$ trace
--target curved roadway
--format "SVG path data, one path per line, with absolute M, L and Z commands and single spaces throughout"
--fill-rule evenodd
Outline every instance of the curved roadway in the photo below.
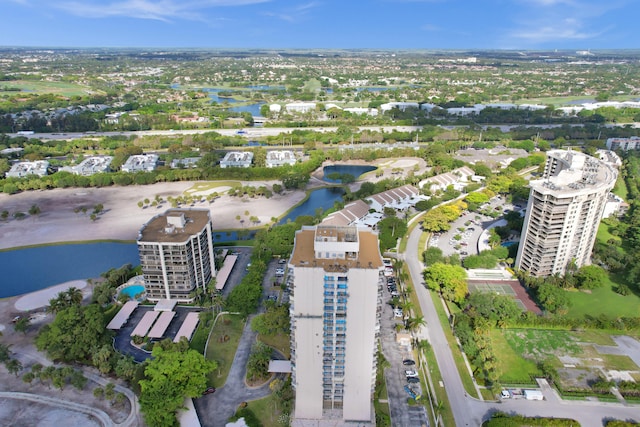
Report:
M 496 411 L 521 414 L 528 416 L 540 416 L 570 418 L 579 422 L 582 427 L 602 427 L 607 419 L 633 420 L 640 421 L 640 405 L 629 406 L 619 403 L 592 402 L 586 401 L 562 401 L 551 388 L 543 388 L 546 401 L 504 400 L 500 402 L 484 402 L 467 395 L 455 364 L 453 355 L 445 336 L 443 327 L 440 323 L 431 295 L 425 287 L 422 275 L 424 266 L 420 260 L 418 244 L 422 230 L 416 226 L 409 236 L 404 259 L 410 273 L 427 326 L 429 340 L 433 348 L 437 362 L 441 372 L 449 403 L 457 426 L 478 427 Z

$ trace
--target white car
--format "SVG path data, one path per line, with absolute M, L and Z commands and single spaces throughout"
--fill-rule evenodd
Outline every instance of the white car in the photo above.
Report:
M 408 377 L 419 377 L 417 371 L 413 370 L 405 370 L 405 376 Z
M 402 309 L 397 308 L 395 309 L 394 310 L 394 317 L 398 317 L 401 318 L 403 317 L 403 313 Z

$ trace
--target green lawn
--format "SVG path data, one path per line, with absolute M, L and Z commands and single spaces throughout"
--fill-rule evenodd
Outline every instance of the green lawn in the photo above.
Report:
M 216 387 L 221 387 L 226 381 L 227 376 L 232 364 L 245 323 L 240 315 L 222 315 L 218 320 L 211 333 L 205 355 L 208 360 L 215 360 L 218 364 L 218 369 L 210 374 L 209 379 L 210 384 Z
M 283 334 L 271 335 L 268 336 L 264 335 L 259 335 L 258 338 L 260 341 L 280 351 L 284 355 L 286 359 L 290 359 L 290 335 L 282 333 Z
M 509 329 L 504 331 L 504 337 L 517 354 L 531 357 L 537 360 L 542 360 L 546 355 L 559 353 L 570 355 L 575 355 L 579 354 L 583 351 L 570 331 L 562 330 L 532 329 Z
M 540 375 L 540 372 L 534 362 L 524 358 L 516 352 L 506 339 L 503 331 L 495 329 L 491 331 L 491 341 L 494 352 L 498 359 L 498 371 L 500 375 L 499 379 L 502 384 L 525 384 L 532 383 L 531 376 Z
M 626 201 L 628 198 L 628 190 L 625 182 L 623 177 L 620 174 L 617 179 L 616 183 L 613 189 L 613 193 L 620 197 L 624 200 Z
M 272 394 L 266 397 L 261 399 L 248 402 L 247 409 L 251 411 L 259 420 L 263 427 L 278 427 L 289 424 L 280 423 L 281 411 L 278 407 L 276 398 Z
M 64 82 L 33 81 L 27 80 L 17 80 L 15 81 L 8 82 L 11 87 L 18 87 L 25 91 L 38 94 L 44 94 L 48 93 L 65 96 L 80 96 L 87 95 L 89 89 L 88 87 L 72 83 Z
M 612 239 L 616 241 L 619 245 L 623 240 L 618 236 L 611 234 L 609 226 L 603 222 L 601 222 L 598 228 L 597 237 L 597 242 L 605 243 Z M 622 250 L 622 247 L 617 249 Z
M 640 298 L 635 294 L 631 294 L 627 296 L 623 296 L 616 293 L 612 290 L 617 284 L 626 282 L 621 278 L 615 275 L 611 275 L 606 278 L 603 286 L 588 293 L 579 291 L 572 291 L 568 293 L 571 302 L 571 306 L 567 315 L 574 318 L 580 318 L 587 315 L 596 317 L 600 315 L 604 315 L 612 318 L 625 317 L 637 317 L 640 312 Z

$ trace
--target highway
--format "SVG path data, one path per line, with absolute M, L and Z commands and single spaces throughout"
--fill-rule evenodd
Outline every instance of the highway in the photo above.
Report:
M 579 422 L 582 427 L 602 427 L 606 419 L 615 419 L 640 421 L 640 405 L 625 405 L 618 403 L 561 400 L 550 387 L 544 387 L 545 401 L 534 401 L 506 399 L 499 402 L 487 402 L 468 396 L 465 391 L 451 351 L 448 345 L 443 328 L 437 315 L 431 295 L 425 287 L 422 275 L 423 267 L 418 246 L 421 231 L 420 227 L 415 227 L 409 236 L 407 248 L 403 258 L 409 270 L 427 326 L 427 336 L 432 346 L 443 380 L 449 402 L 457 427 L 467 426 L 478 427 L 496 411 L 533 416 L 572 418 Z
M 14 133 L 6 134 L 11 137 L 23 136 L 31 139 L 50 140 L 67 140 L 83 138 L 111 136 L 144 136 L 159 135 L 163 136 L 190 135 L 215 132 L 225 136 L 240 136 L 249 139 L 290 134 L 295 130 L 307 130 L 319 132 L 335 132 L 338 127 L 311 127 L 305 128 L 283 127 L 278 128 L 264 127 L 248 127 L 242 129 L 242 134 L 237 133 L 239 129 L 216 129 L 212 128 L 202 129 L 180 129 L 164 130 L 93 132 L 37 133 L 26 135 Z M 360 126 L 358 130 L 382 131 L 386 133 L 394 131 L 405 132 L 414 132 L 422 129 L 422 126 Z M 481 129 L 494 128 L 499 128 L 503 133 L 521 125 L 494 124 L 496 125 L 477 125 Z M 640 128 L 640 123 L 607 124 L 606 127 L 619 127 L 630 126 L 634 128 Z M 528 126 L 546 129 L 561 127 L 561 124 L 528 125 Z M 442 128 L 450 130 L 458 128 L 465 128 L 469 126 L 443 125 Z M 570 126 L 584 126 L 581 124 L 570 124 Z

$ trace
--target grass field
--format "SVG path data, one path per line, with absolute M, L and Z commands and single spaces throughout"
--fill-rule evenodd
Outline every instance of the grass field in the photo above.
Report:
M 609 226 L 603 222 L 601 222 L 598 228 L 597 237 L 597 242 L 607 242 L 612 239 L 616 241 L 618 245 L 622 243 L 622 239 L 618 236 L 613 235 L 609 230 Z M 622 247 L 617 249 L 622 250 Z
M 232 364 L 245 323 L 241 317 L 237 315 L 222 315 L 218 320 L 211 333 L 208 346 L 205 355 L 208 360 L 215 360 L 218 364 L 218 369 L 210 374 L 209 379 L 209 383 L 217 388 L 223 386 L 226 381 L 227 376 Z
M 280 352 L 284 355 L 286 359 L 290 359 L 290 338 L 289 334 L 280 333 L 280 334 L 267 336 L 263 335 L 259 335 L 258 338 L 260 341 L 274 348 Z
M 626 201 L 628 198 L 628 190 L 625 182 L 623 177 L 622 176 L 618 176 L 616 183 L 613 190 L 613 193 L 620 197 L 624 200 Z
M 62 82 L 34 81 L 24 80 L 10 81 L 10 86 L 15 87 L 19 87 L 22 91 L 30 93 L 41 94 L 49 93 L 68 97 L 73 96 L 80 96 L 87 95 L 90 89 L 88 87 L 72 83 Z
M 618 283 L 625 283 L 624 279 L 613 274 L 606 278 L 603 286 L 593 290 L 589 293 L 577 291 L 573 291 L 568 293 L 571 302 L 571 306 L 567 315 L 574 318 L 583 317 L 587 315 L 596 317 L 600 315 L 604 315 L 613 318 L 622 317 L 637 317 L 640 312 L 640 297 L 634 294 L 623 296 L 614 292 L 613 289 Z
M 577 355 L 582 352 L 582 348 L 577 342 L 576 338 L 568 331 L 564 330 L 515 329 L 504 330 L 504 337 L 517 354 L 537 360 L 544 360 L 545 356 L 560 353 L 567 355 Z
M 573 101 L 580 101 L 594 98 L 587 96 L 565 96 L 563 97 L 546 97 L 526 99 L 522 99 L 515 102 L 517 104 L 528 104 L 533 103 L 538 104 L 559 106 L 567 104 Z M 634 99 L 634 96 L 630 95 L 623 95 L 611 97 L 610 101 L 625 101 Z
M 533 361 L 525 359 L 516 352 L 509 344 L 502 331 L 498 330 L 492 330 L 491 335 L 491 341 L 494 353 L 498 359 L 498 365 L 497 369 L 499 373 L 499 379 L 502 384 L 525 384 L 532 383 L 531 376 L 539 375 L 541 373 Z

